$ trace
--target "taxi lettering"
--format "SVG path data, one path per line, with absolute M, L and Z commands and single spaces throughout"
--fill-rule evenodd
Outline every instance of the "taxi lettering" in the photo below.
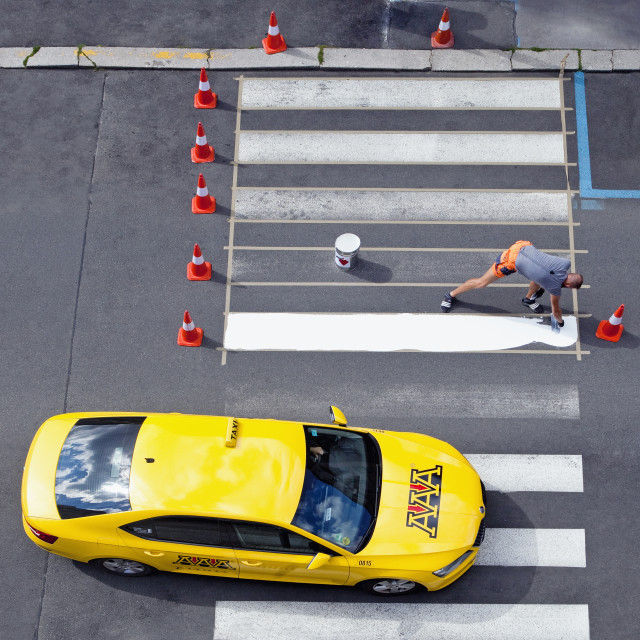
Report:
M 442 466 L 438 465 L 434 468 L 423 470 L 412 469 L 411 474 L 406 527 L 417 527 L 424 531 L 432 538 L 436 538 L 439 515 L 442 477 Z

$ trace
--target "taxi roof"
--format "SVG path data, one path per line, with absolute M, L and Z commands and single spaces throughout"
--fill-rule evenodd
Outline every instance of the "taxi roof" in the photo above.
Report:
M 293 519 L 299 501 L 304 478 L 306 456 L 304 431 L 300 423 L 269 420 L 237 419 L 237 439 L 235 448 L 224 446 L 229 418 L 178 414 L 149 414 L 140 429 L 134 450 L 130 481 L 130 503 L 134 510 L 158 509 L 170 512 L 216 515 L 289 522 Z

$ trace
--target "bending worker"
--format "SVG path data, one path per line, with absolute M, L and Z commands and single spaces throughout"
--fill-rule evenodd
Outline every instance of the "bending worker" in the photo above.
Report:
M 584 279 L 579 273 L 569 273 L 570 261 L 566 259 L 547 254 L 537 249 L 528 241 L 518 241 L 497 257 L 495 263 L 480 278 L 471 278 L 445 295 L 440 307 L 443 312 L 449 312 L 456 301 L 458 295 L 469 290 L 483 288 L 500 278 L 518 272 L 530 280 L 529 288 L 526 296 L 520 301 L 534 313 L 543 313 L 545 308 L 537 301 L 547 289 L 550 293 L 552 321 L 557 321 L 559 327 L 564 326 L 559 302 L 562 288 L 580 289 Z

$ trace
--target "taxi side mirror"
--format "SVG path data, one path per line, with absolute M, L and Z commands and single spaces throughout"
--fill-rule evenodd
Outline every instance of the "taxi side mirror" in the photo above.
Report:
M 316 569 L 324 565 L 330 560 L 331 556 L 327 554 L 323 553 L 317 553 L 307 566 L 307 569 L 310 570 Z
M 330 413 L 332 422 L 340 426 L 347 426 L 347 420 L 346 418 L 340 409 L 334 406 L 330 406 Z

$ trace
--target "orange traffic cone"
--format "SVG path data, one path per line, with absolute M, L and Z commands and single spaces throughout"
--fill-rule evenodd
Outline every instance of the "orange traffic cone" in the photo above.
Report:
M 618 342 L 622 334 L 624 327 L 621 323 L 621 319 L 624 311 L 624 305 L 620 305 L 613 315 L 607 320 L 601 321 L 596 332 L 596 337 L 605 340 L 613 342 Z
M 197 163 L 214 162 L 214 151 L 213 147 L 208 145 L 205 133 L 201 122 L 198 123 L 196 142 L 195 146 L 191 150 L 191 156 L 192 162 Z
M 204 66 L 200 72 L 199 88 L 198 92 L 194 96 L 194 107 L 201 109 L 211 109 L 216 107 L 217 103 L 217 95 L 211 91 Z
M 194 246 L 192 261 L 188 263 L 187 272 L 187 278 L 191 281 L 203 281 L 210 280 L 212 276 L 212 266 L 210 262 L 205 262 L 198 244 L 196 243 Z
M 199 174 L 196 196 L 192 198 L 192 212 L 198 214 L 202 214 L 215 212 L 216 208 L 216 200 L 210 196 L 204 179 L 203 174 Z
M 431 34 L 431 48 L 450 48 L 454 46 L 454 37 L 452 31 L 450 30 L 449 15 L 448 8 L 445 8 L 437 31 Z
M 185 310 L 182 328 L 180 328 L 177 340 L 178 345 L 183 346 L 197 347 L 202 344 L 203 336 L 203 329 L 196 327 L 195 326 L 188 311 Z
M 270 20 L 267 37 L 262 40 L 263 46 L 267 54 L 273 54 L 285 51 L 287 48 L 284 38 L 280 35 L 275 13 L 271 12 Z

